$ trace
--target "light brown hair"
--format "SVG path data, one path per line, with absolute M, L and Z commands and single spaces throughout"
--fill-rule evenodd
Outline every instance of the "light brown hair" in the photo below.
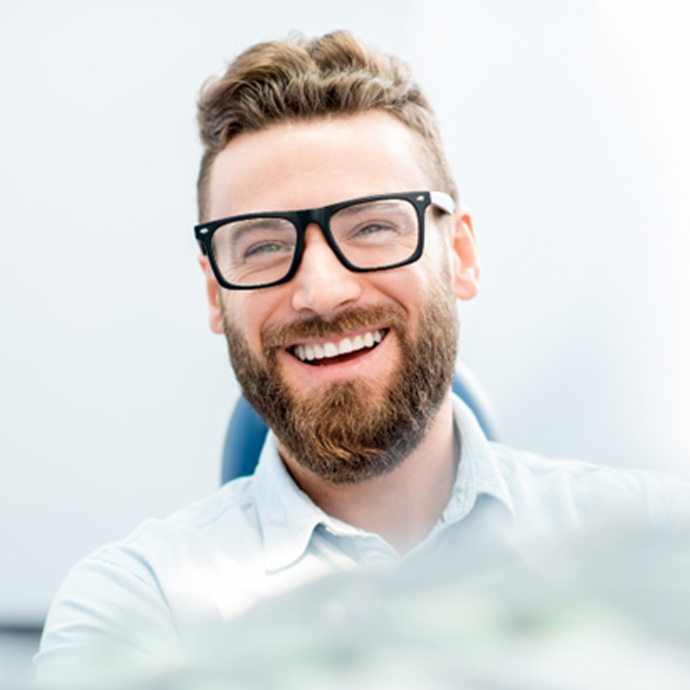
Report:
M 204 219 L 207 202 L 206 194 L 209 172 L 215 158 L 234 136 L 243 132 L 257 131 L 279 123 L 336 115 L 354 114 L 374 109 L 383 110 L 395 116 L 420 136 L 434 184 L 457 200 L 457 191 L 443 150 L 438 126 L 430 104 L 415 81 L 408 66 L 395 56 L 387 55 L 365 45 L 349 31 L 337 31 L 311 40 L 296 35 L 287 40 L 260 43 L 248 48 L 231 63 L 222 77 L 209 80 L 203 85 L 198 102 L 198 120 L 204 149 L 197 184 L 200 219 Z

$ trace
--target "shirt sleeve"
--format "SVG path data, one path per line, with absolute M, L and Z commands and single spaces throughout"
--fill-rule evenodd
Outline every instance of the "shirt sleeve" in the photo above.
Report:
M 64 681 L 76 677 L 82 682 L 91 676 L 102 676 L 105 669 L 120 669 L 130 671 L 134 668 L 147 666 L 152 658 L 160 662 L 173 657 L 180 646 L 173 618 L 153 573 L 132 553 L 102 550 L 78 563 L 71 571 L 62 585 L 49 611 L 44 628 L 39 651 L 34 660 L 39 681 Z

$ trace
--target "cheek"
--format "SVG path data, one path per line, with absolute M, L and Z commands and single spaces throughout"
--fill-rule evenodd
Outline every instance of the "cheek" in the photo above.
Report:
M 274 294 L 271 288 L 265 290 L 228 292 L 223 299 L 224 313 L 227 319 L 231 321 L 235 328 L 243 334 L 252 350 L 258 352 L 262 350 L 261 334 L 264 327 L 276 324 L 282 301 L 279 295 Z
M 454 267 L 454 259 L 455 255 L 452 251 L 449 242 L 445 242 L 445 235 L 441 236 L 437 235 L 431 239 L 422 259 L 426 283 L 428 288 L 436 290 L 448 290 L 454 293 L 453 283 Z
M 408 313 L 415 311 L 431 289 L 437 286 L 441 277 L 446 271 L 441 257 L 437 256 L 438 247 L 433 247 L 430 253 L 425 246 L 425 251 L 419 260 L 401 268 L 369 274 L 370 285 L 378 292 L 400 303 Z
M 443 266 L 449 266 L 452 252 L 452 237 L 447 226 L 441 225 L 428 228 L 425 238 L 424 257 L 430 265 Z

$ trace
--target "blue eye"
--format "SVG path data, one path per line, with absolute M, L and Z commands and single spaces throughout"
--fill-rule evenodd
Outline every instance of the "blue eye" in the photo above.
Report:
M 275 254 L 281 252 L 292 252 L 294 248 L 284 243 L 276 242 L 266 242 L 264 243 L 258 244 L 248 248 L 244 254 L 245 257 L 249 257 L 270 254 Z
M 363 236 L 375 234 L 384 231 L 392 229 L 390 227 L 379 224 L 372 223 L 361 228 L 357 230 L 357 235 Z

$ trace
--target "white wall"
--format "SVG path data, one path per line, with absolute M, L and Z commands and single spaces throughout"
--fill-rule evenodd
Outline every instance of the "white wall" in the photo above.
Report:
M 464 200 L 473 210 L 485 267 L 482 296 L 463 308 L 462 352 L 492 398 L 503 439 L 548 454 L 576 456 L 611 464 L 665 469 L 689 474 L 690 438 L 690 279 L 690 154 L 689 48 L 685 38 L 690 12 L 682 2 L 421 2 L 281 3 L 115 1 L 35 2 L 0 0 L 0 176 L 2 249 L 0 253 L 0 466 L 0 620 L 40 618 L 70 564 L 97 545 L 123 535 L 147 515 L 161 515 L 215 488 L 224 426 L 236 391 L 222 341 L 208 333 L 191 226 L 195 220 L 194 185 L 198 155 L 194 102 L 200 82 L 250 43 L 300 29 L 309 34 L 344 26 L 411 61 L 436 105 Z

